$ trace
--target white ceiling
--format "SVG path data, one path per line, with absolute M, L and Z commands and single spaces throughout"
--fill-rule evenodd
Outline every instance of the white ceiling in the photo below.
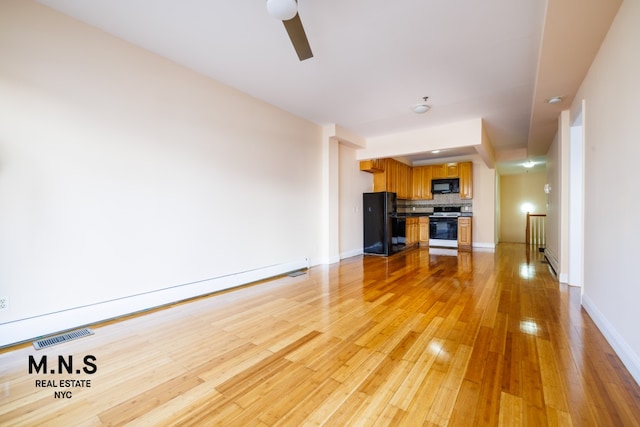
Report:
M 237 1 L 199 0 L 39 0 L 44 4 L 297 115 L 319 124 L 336 124 L 366 138 L 482 117 L 497 154 L 518 151 L 538 155 L 545 153 L 555 134 L 555 120 L 560 109 L 567 108 L 598 48 L 621 0 L 549 0 L 549 4 L 539 0 L 400 0 L 298 0 L 298 9 L 315 57 L 302 62 L 298 60 L 282 24 L 267 14 L 265 0 Z M 411 107 L 427 95 L 432 109 L 424 115 L 413 114 Z M 573 58 L 555 68 L 558 54 L 581 51 L 580 62 Z M 565 95 L 564 105 L 550 107 L 543 100 L 554 95 Z M 579 37 L 581 33 L 589 34 L 588 40 Z M 529 128 L 534 121 L 540 130 Z M 566 38 L 567 31 L 578 38 Z

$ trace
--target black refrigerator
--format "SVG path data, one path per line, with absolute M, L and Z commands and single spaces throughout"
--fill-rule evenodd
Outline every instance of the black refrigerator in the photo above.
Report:
M 372 193 L 363 193 L 363 230 L 364 228 L 363 250 L 365 254 L 389 255 L 403 249 L 405 241 L 404 218 L 396 218 L 396 193 L 388 192 L 374 192 Z

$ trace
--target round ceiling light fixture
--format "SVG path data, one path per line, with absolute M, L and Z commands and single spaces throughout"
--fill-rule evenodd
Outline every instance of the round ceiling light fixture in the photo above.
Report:
M 426 103 L 428 99 L 428 96 L 425 96 L 422 103 L 417 104 L 413 107 L 413 111 L 418 114 L 423 114 L 427 112 L 431 107 L 427 104 Z
M 554 96 L 554 97 L 547 99 L 546 102 L 550 104 L 556 104 L 560 103 L 563 99 L 563 96 Z
M 297 4 L 296 0 L 267 0 L 267 10 L 270 15 L 279 20 L 284 21 L 294 18 L 297 13 Z

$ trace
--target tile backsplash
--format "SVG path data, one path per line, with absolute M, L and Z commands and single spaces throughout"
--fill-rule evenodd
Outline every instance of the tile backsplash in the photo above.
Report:
M 411 212 L 414 213 L 432 213 L 435 206 L 460 206 L 463 212 L 472 212 L 472 200 L 464 199 L 465 200 L 460 199 L 459 194 L 455 193 L 451 194 L 435 194 L 433 200 L 409 200 L 397 199 L 397 208 L 398 212 L 403 213 Z

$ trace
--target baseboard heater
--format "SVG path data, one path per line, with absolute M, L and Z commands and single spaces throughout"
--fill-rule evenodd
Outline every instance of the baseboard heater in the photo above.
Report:
M 554 253 L 547 248 L 545 248 L 544 251 L 544 256 L 547 260 L 549 265 L 555 276 L 556 277 L 558 277 L 558 260 Z

